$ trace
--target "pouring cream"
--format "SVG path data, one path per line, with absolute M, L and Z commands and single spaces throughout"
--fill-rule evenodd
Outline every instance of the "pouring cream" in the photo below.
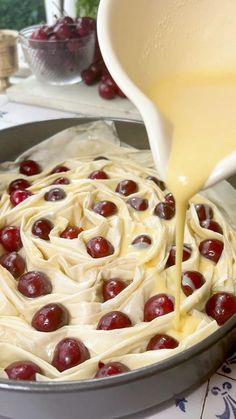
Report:
M 177 255 L 177 286 L 175 299 L 176 319 L 176 327 L 179 327 L 181 267 L 184 233 L 185 215 L 188 199 L 203 188 L 225 178 L 235 171 L 236 145 L 235 137 L 236 127 L 234 111 L 236 96 L 236 67 L 234 45 L 232 41 L 235 37 L 235 3 L 226 0 L 223 10 L 220 0 L 194 1 L 150 0 L 147 8 L 144 0 L 133 1 L 115 0 L 108 2 L 104 0 L 100 3 L 98 18 L 98 33 L 102 52 L 107 65 L 112 75 L 121 88 L 139 109 L 146 126 L 153 155 L 156 166 L 176 199 L 177 219 L 176 235 Z M 121 34 L 120 28 L 121 22 L 123 29 Z
M 217 163 L 229 154 L 236 150 L 236 114 L 235 110 L 236 96 L 236 76 L 225 74 L 201 74 L 190 76 L 173 79 L 157 84 L 155 89 L 150 89 L 149 96 L 164 115 L 173 125 L 173 134 L 171 152 L 168 164 L 167 177 L 168 188 L 172 191 L 175 197 L 177 214 L 176 223 L 176 271 L 177 283 L 175 300 L 176 316 L 176 326 L 178 327 L 180 314 L 179 310 L 180 304 L 181 276 L 182 254 L 183 250 L 185 218 L 188 201 L 193 195 L 201 190 L 206 182 Z

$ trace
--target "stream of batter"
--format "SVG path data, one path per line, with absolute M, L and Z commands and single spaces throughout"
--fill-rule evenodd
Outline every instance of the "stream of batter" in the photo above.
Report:
M 156 85 L 155 89 L 150 89 L 149 96 L 157 105 L 160 110 L 173 125 L 173 135 L 171 152 L 168 165 L 167 176 L 167 185 L 174 195 L 176 203 L 176 275 L 177 281 L 175 297 L 175 325 L 178 330 L 180 326 L 180 303 L 181 281 L 182 261 L 186 212 L 188 201 L 193 195 L 201 190 L 206 182 L 217 163 L 236 149 L 236 75 L 226 74 L 201 74 L 197 75 L 188 75 L 184 77 L 170 79 Z

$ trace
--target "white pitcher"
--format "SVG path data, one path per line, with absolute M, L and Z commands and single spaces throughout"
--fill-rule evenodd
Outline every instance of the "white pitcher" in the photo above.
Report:
M 156 166 L 163 180 L 165 180 L 168 159 L 170 152 L 172 127 L 163 117 L 156 106 L 146 94 L 148 87 L 153 83 L 169 76 L 188 72 L 219 71 L 227 71 L 236 74 L 236 0 L 101 0 L 98 12 L 98 37 L 104 60 L 113 78 L 124 92 L 140 111 L 146 127 Z M 224 159 L 215 167 L 204 187 L 208 187 L 236 172 L 236 151 Z

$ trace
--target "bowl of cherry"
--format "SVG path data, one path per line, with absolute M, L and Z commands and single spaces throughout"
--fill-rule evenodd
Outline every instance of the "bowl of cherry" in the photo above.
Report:
M 89 67 L 94 61 L 96 42 L 96 20 L 90 17 L 80 17 L 73 19 L 68 16 L 57 18 L 53 26 L 45 25 L 37 25 L 25 28 L 19 34 L 19 40 L 23 50 L 25 58 L 32 72 L 40 82 L 56 85 L 62 85 L 78 83 L 82 80 L 81 76 L 81 72 Z

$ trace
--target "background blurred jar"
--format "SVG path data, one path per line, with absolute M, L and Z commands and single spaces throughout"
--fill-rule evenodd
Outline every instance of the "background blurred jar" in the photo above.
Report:
M 9 30 L 0 30 L 0 91 L 5 90 L 10 84 L 8 78 L 17 71 L 18 67 L 17 51 L 16 44 L 18 33 L 17 31 Z

